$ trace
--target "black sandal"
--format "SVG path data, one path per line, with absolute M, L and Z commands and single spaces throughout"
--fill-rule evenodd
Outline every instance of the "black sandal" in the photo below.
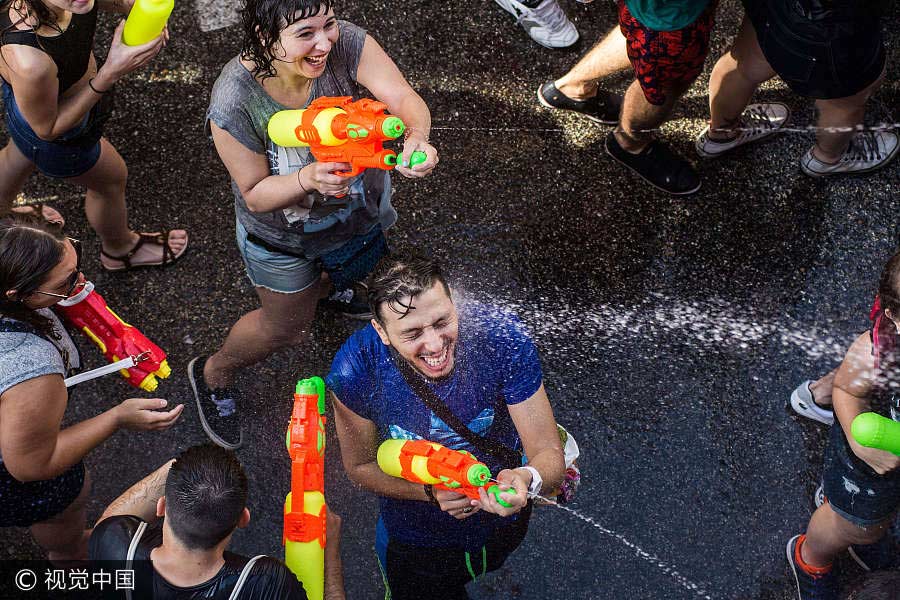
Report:
M 101 255 L 108 259 L 122 262 L 124 266 L 120 267 L 112 268 L 102 265 L 109 272 L 126 271 L 144 267 L 159 266 L 165 266 L 174 262 L 183 255 L 187 248 L 187 243 L 180 253 L 176 254 L 169 245 L 169 231 L 164 229 L 161 233 L 138 233 L 139 239 L 129 252 L 123 255 L 115 256 L 108 253 L 101 248 Z M 132 265 L 131 259 L 145 243 L 152 243 L 163 247 L 162 261 Z

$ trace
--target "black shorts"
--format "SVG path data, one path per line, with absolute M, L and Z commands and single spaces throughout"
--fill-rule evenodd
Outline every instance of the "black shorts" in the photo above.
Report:
M 399 543 L 388 539 L 384 562 L 381 567 L 391 600 L 463 600 L 469 598 L 465 586 L 485 573 L 499 569 L 508 557 L 521 543 L 526 535 L 532 507 L 530 502 L 519 514 L 520 518 L 506 526 L 499 528 L 489 537 L 481 551 L 467 553 L 459 548 L 429 548 Z
M 831 429 L 825 455 L 823 474 L 823 487 L 826 498 L 835 512 L 852 523 L 864 527 L 879 523 L 892 516 L 900 505 L 900 472 L 879 475 L 853 453 L 839 423 L 835 422 Z
M 0 527 L 27 527 L 46 520 L 64 511 L 79 495 L 84 485 L 85 469 L 83 462 L 79 462 L 54 479 L 21 483 L 12 476 L 0 462 L 0 522 Z
M 877 14 L 861 9 L 858 14 L 831 15 L 813 19 L 802 13 L 802 0 L 743 0 L 747 15 L 755 28 L 759 45 L 771 67 L 794 92 L 802 96 L 819 99 L 834 99 L 852 96 L 865 89 L 878 79 L 884 69 L 886 57 L 880 19 Z

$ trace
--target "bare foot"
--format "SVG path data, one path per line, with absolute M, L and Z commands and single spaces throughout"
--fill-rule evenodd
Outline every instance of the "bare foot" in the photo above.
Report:
M 19 214 L 24 214 L 37 215 L 37 209 L 41 210 L 41 215 L 47 222 L 54 223 L 58 223 L 61 227 L 66 223 L 61 213 L 52 207 L 41 204 L 25 204 L 12 207 L 11 212 Z
M 103 247 L 101 251 L 101 264 L 108 270 L 113 271 L 126 270 L 133 267 L 152 266 L 167 264 L 181 257 L 188 247 L 189 237 L 185 230 L 178 229 L 169 231 L 167 240 L 161 232 L 149 233 L 132 233 L 129 245 L 122 247 Z
M 813 401 L 819 406 L 823 408 L 832 408 L 832 398 L 831 385 L 826 385 L 820 380 L 809 384 L 809 388 L 813 397 Z

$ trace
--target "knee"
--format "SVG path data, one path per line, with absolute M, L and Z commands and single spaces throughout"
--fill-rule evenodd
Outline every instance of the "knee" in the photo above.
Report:
M 289 323 L 276 323 L 264 322 L 262 330 L 273 347 L 277 349 L 291 347 L 304 344 L 309 340 L 309 329 L 308 324 L 295 322 Z

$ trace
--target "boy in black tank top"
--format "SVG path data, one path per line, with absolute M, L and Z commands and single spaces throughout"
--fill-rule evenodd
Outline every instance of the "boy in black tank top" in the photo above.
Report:
M 190 448 L 129 489 L 108 507 L 93 530 L 89 552 L 91 560 L 125 561 L 130 547 L 134 546 L 135 598 L 224 600 L 232 596 L 243 571 L 245 580 L 239 596 L 243 600 L 299 600 L 307 598 L 302 585 L 291 571 L 279 560 L 264 556 L 251 559 L 225 550 L 235 529 L 247 526 L 251 515 L 247 509 L 247 478 L 234 453 L 210 444 Z M 329 511 L 328 536 L 326 551 L 325 598 L 344 599 L 339 550 L 340 520 Z M 280 540 L 273 540 L 273 548 Z

